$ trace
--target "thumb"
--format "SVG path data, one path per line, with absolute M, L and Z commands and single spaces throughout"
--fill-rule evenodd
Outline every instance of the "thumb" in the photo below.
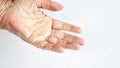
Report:
M 37 5 L 38 8 L 42 8 L 53 11 L 58 11 L 62 9 L 64 7 L 62 5 L 56 2 L 49 0 L 40 0 L 42 1 L 38 0 Z

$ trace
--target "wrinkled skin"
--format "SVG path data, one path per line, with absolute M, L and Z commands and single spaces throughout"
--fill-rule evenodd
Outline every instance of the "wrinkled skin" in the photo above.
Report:
M 37 47 L 45 50 L 49 50 L 57 52 L 64 52 L 64 49 L 70 49 L 77 50 L 81 47 L 80 46 L 84 44 L 84 40 L 83 39 L 73 35 L 62 32 L 65 31 L 63 30 L 68 31 L 76 33 L 80 33 L 81 31 L 79 27 L 63 22 L 52 18 L 48 16 L 41 11 L 38 11 L 39 8 L 48 9 L 48 10 L 57 11 L 62 9 L 62 6 L 59 4 L 55 2 L 48 0 L 15 0 L 11 2 L 11 6 L 5 11 L 7 11 L 4 15 L 2 21 L 2 25 L 4 25 L 5 26 L 1 29 L 5 29 L 15 34 L 27 42 Z

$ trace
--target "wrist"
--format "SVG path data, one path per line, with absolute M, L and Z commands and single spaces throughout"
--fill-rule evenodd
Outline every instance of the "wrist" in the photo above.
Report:
M 4 16 L 7 11 L 8 8 L 10 8 L 12 0 L 0 0 L 0 29 L 3 28 L 4 25 L 3 24 L 2 20 Z

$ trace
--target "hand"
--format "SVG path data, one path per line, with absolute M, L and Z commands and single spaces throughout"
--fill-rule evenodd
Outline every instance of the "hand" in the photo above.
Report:
M 49 50 L 57 52 L 64 52 L 64 49 L 70 49 L 77 50 L 81 47 L 80 46 L 84 44 L 84 40 L 83 39 L 73 35 L 63 32 L 64 31 L 68 31 L 76 33 L 80 33 L 81 31 L 81 29 L 79 27 L 63 22 L 52 18 L 48 16 L 41 11 L 37 10 L 40 8 L 49 9 L 47 10 L 57 11 L 62 9 L 62 6 L 59 4 L 55 2 L 48 0 L 15 0 L 11 2 L 11 4 L 10 8 L 8 8 L 6 13 L 4 15 L 2 20 L 2 24 L 4 25 L 3 29 L 9 30 L 11 32 L 15 34 L 27 42 L 37 47 L 45 50 Z

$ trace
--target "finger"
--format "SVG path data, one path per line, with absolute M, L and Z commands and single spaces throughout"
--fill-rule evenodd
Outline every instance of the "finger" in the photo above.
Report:
M 41 48 L 44 50 L 51 50 L 54 45 L 50 43 L 48 43 Z
M 84 40 L 83 39 L 73 35 L 61 32 L 60 30 L 52 30 L 52 36 L 56 37 L 57 38 L 57 42 L 55 42 L 56 44 L 54 45 L 61 46 L 64 48 L 76 50 L 79 50 L 80 49 L 80 45 L 84 45 Z
M 58 46 L 62 46 L 63 48 L 75 50 L 79 50 L 80 48 L 80 46 L 79 45 L 74 43 L 70 43 L 64 40 L 59 40 L 56 45 Z
M 76 50 L 80 50 L 80 46 L 78 44 L 74 43 L 67 43 L 64 47 L 68 49 Z
M 32 43 L 35 47 L 40 48 L 43 50 L 47 50 L 56 52 L 61 53 L 65 52 L 64 51 L 64 48 L 60 46 L 57 46 L 51 43 L 49 43 L 46 41 L 37 41 L 33 43 Z
M 58 40 L 57 38 L 53 36 L 48 36 L 50 37 L 47 37 L 46 41 L 53 44 L 56 44 Z
M 60 30 L 53 29 L 51 32 L 51 35 L 57 38 L 57 39 L 61 39 L 64 38 L 64 33 Z
M 68 31 L 78 33 L 82 32 L 81 31 L 80 27 L 69 24 L 55 19 L 52 20 L 53 26 L 52 25 L 53 29 L 65 30 Z
M 42 48 L 47 44 L 49 43 L 46 41 L 36 41 L 32 43 L 31 44 L 38 48 Z
M 84 39 L 81 38 L 77 36 L 71 35 L 73 34 L 69 34 L 62 32 L 63 31 L 53 29 L 51 35 L 59 39 L 60 40 L 64 40 L 70 43 L 75 43 L 80 45 L 84 45 Z M 57 39 L 57 41 L 58 41 L 58 40 Z
M 44 50 L 48 50 L 56 52 L 63 53 L 64 52 L 64 48 L 60 46 L 55 45 L 50 43 L 47 43 L 46 45 L 41 48 Z
M 62 5 L 56 2 L 55 2 L 48 0 L 44 0 L 40 1 L 38 0 L 37 5 L 38 8 L 42 8 L 54 11 L 58 11 L 62 9 L 64 7 Z
M 53 46 L 53 44 L 49 43 L 46 41 L 34 41 L 36 42 L 32 43 L 34 45 L 38 48 L 40 48 L 44 50 L 51 50 L 51 49 Z
M 64 48 L 63 47 L 58 45 L 55 45 L 50 49 L 55 52 L 62 53 L 64 52 Z
M 55 44 L 59 41 L 58 40 L 55 36 L 51 35 L 52 36 L 47 37 L 46 41 L 54 45 L 51 49 L 53 51 L 61 53 L 64 52 L 64 48 L 61 46 Z
M 81 37 L 75 36 L 70 34 L 64 33 L 64 37 L 63 40 L 65 40 L 70 43 L 73 43 L 78 44 L 82 46 L 84 45 L 84 39 L 80 38 Z

